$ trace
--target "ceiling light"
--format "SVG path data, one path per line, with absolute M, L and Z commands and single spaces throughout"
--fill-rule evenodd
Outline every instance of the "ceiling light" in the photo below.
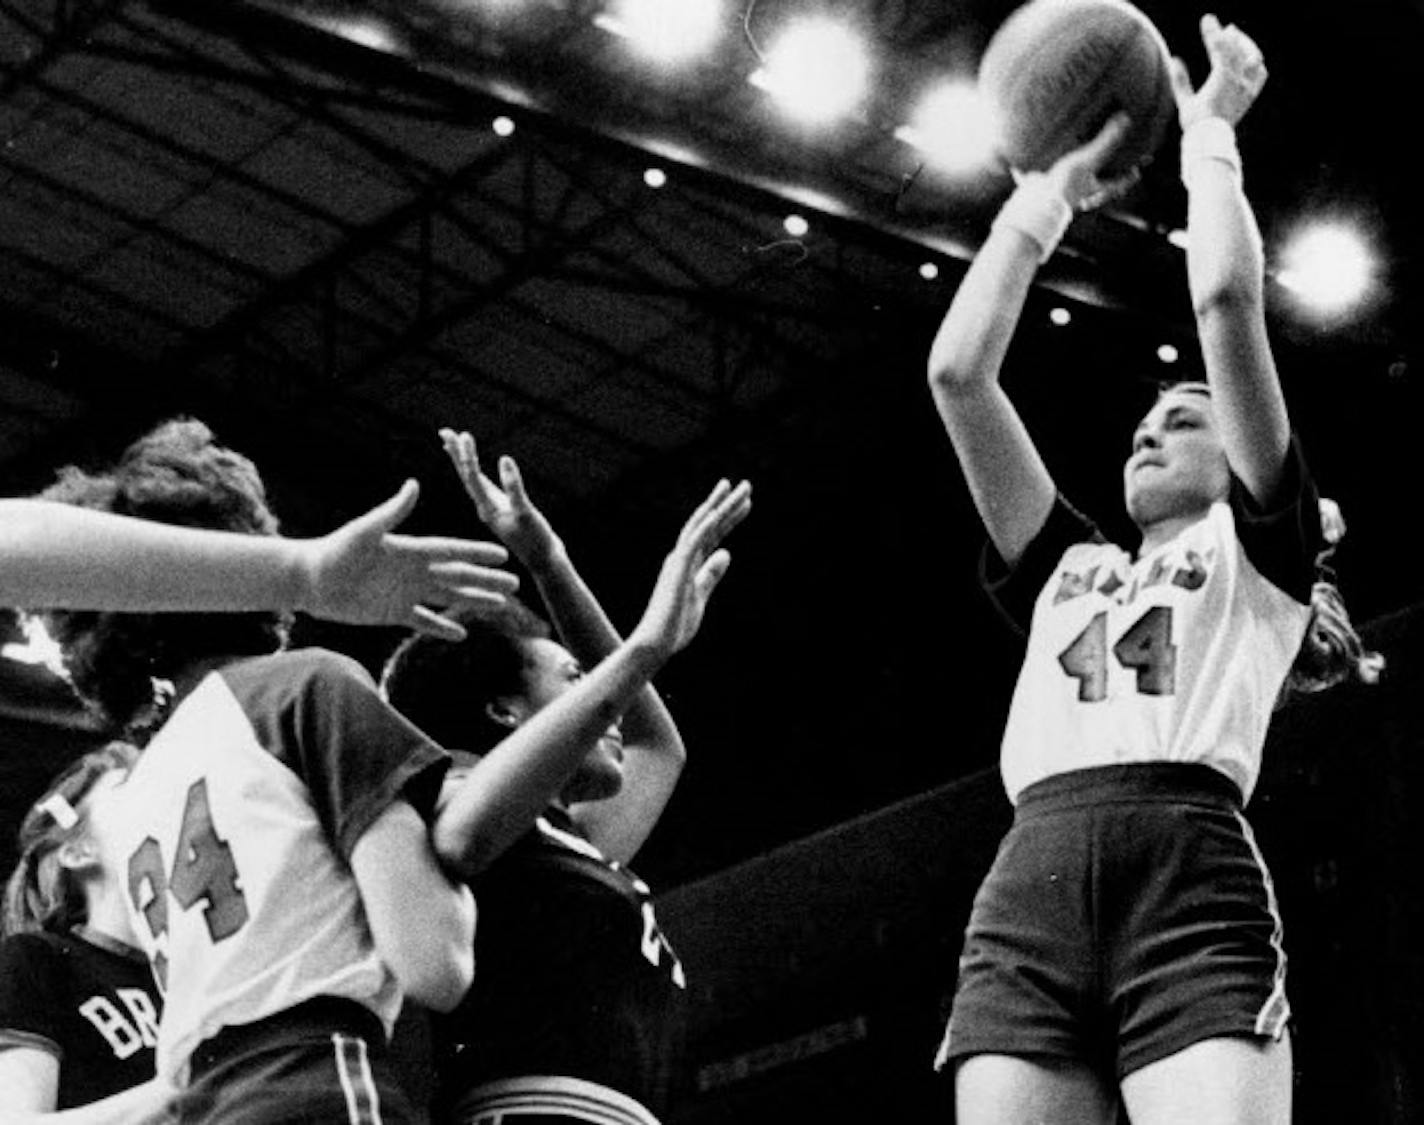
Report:
M 702 54 L 710 48 L 723 26 L 723 10 L 721 0 L 618 0 L 608 11 L 595 16 L 594 22 L 605 30 L 625 38 L 637 53 L 658 63 L 673 65 Z
M 782 109 L 792 117 L 810 125 L 825 125 L 852 112 L 860 103 L 870 83 L 870 62 L 864 40 L 848 26 L 823 17 L 799 21 L 786 29 L 766 53 L 763 66 L 751 76 L 751 82 L 770 93 Z
M 954 80 L 933 88 L 921 101 L 910 124 L 896 129 L 896 137 L 919 150 L 934 167 L 953 174 L 961 174 L 990 166 L 1000 138 L 1000 121 L 990 103 L 967 81 Z

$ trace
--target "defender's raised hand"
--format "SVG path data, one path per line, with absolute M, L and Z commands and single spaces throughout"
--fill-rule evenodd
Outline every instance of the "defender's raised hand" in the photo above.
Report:
M 467 432 L 459 432 L 446 428 L 439 431 L 445 449 L 475 507 L 478 517 L 521 563 L 533 570 L 537 570 L 564 549 L 562 543 L 547 519 L 529 498 L 516 462 L 510 456 L 502 456 L 498 463 L 500 481 L 498 485 L 481 468 L 474 438 Z
M 690 516 L 684 526 L 672 551 L 665 559 L 645 613 L 630 640 L 649 645 L 666 657 L 680 651 L 697 634 L 709 599 L 730 565 L 730 553 L 720 544 L 751 510 L 751 484 L 744 480 L 734 487 L 724 478 Z

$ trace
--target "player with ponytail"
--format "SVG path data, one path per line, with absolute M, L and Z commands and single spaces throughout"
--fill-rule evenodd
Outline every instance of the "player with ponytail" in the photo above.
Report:
M 1062 497 L 998 377 L 1032 280 L 1076 212 L 1110 196 L 1117 186 L 1100 177 L 1126 124 L 1120 117 L 1047 170 L 1022 178 L 960 285 L 931 350 L 930 388 L 990 540 L 983 577 L 999 607 L 1027 639 L 1001 748 L 1001 773 L 1016 815 L 972 908 L 939 1063 L 953 1067 L 958 1125 L 1000 1125 L 1043 1121 L 1112 1122 L 1121 1103 L 1135 1125 L 1289 1122 L 1292 1073 L 1282 924 L 1270 876 L 1242 812 L 1258 780 L 1267 727 L 1288 680 L 1302 691 L 1377 675 L 1380 661 L 1360 641 L 1323 566 L 1340 529 L 1327 521 L 1288 415 L 1266 333 L 1261 239 L 1244 193 L 1235 129 L 1267 77 L 1260 52 L 1246 34 L 1207 15 L 1201 25 L 1211 71 L 1198 89 L 1174 59 L 1188 215 L 1187 273 L 1207 382 L 1167 387 L 1138 424 L 1123 474 L 1124 497 L 1141 542 L 1118 547 Z

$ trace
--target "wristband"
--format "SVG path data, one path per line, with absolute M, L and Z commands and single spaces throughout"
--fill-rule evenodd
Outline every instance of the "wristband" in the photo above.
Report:
M 1183 133 L 1181 145 L 1181 181 L 1190 189 L 1194 178 L 1205 162 L 1215 162 L 1229 167 L 1236 182 L 1240 183 L 1242 176 L 1242 165 L 1233 126 L 1221 117 L 1206 117 L 1193 122 Z
M 1002 207 L 993 223 L 995 227 L 1003 226 L 1018 231 L 1035 243 L 1039 251 L 1038 262 L 1045 262 L 1055 251 L 1073 218 L 1073 208 L 1043 173 L 1031 172 L 1023 176 L 1013 194 Z

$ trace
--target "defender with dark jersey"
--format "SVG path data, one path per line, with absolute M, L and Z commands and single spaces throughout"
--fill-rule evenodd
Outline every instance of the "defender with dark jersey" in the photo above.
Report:
M 580 1079 L 628 1096 L 655 1114 L 664 1114 L 683 1056 L 685 1025 L 685 978 L 681 964 L 657 922 L 648 886 L 629 871 L 604 857 L 559 809 L 551 808 L 526 835 L 473 884 L 480 913 L 474 984 L 459 1008 L 434 1023 L 444 1085 L 439 1095 L 444 1115 L 467 1121 L 458 1108 L 472 1094 L 484 1113 L 519 1105 L 521 1086 L 507 1080 L 535 1075 Z M 540 1082 L 541 1105 L 548 1102 L 548 1082 Z M 566 1096 L 577 1098 L 576 1085 L 569 1085 Z
M 0 1052 L 9 1047 L 39 1048 L 53 1055 L 60 1065 L 56 1110 L 84 1105 L 134 1087 L 154 1077 L 154 1051 L 162 1003 L 143 953 L 81 925 L 65 934 L 39 932 L 15 934 L 0 942 Z

